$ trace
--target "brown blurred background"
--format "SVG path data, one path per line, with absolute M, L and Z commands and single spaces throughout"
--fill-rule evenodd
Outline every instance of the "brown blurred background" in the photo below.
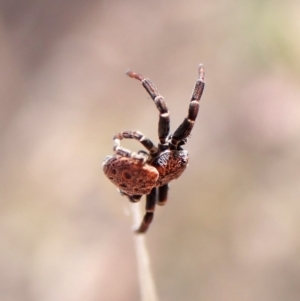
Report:
M 165 97 L 171 113 L 171 126 L 173 131 L 185 117 L 200 61 L 205 65 L 207 86 L 202 99 L 200 113 L 191 138 L 186 146 L 190 153 L 190 164 L 183 176 L 171 184 L 168 204 L 163 208 L 159 207 L 147 237 L 154 275 L 160 300 L 210 301 L 261 300 L 265 301 L 300 300 L 300 78 L 300 4 L 298 0 L 276 1 L 203 1 L 189 0 L 185 1 L 131 0 L 124 1 L 76 0 L 0 0 L 0 301 L 50 301 L 139 300 L 139 290 L 128 200 L 117 193 L 116 188 L 103 176 L 102 159 L 112 152 L 112 136 L 122 130 L 139 130 L 157 142 L 158 113 L 154 105 L 138 82 L 125 77 L 124 72 L 130 68 L 151 78 Z M 125 142 L 125 146 L 137 150 L 141 148 L 138 142 Z

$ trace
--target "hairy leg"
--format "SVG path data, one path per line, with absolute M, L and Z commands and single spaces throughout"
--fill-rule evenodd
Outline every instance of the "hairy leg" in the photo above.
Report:
M 159 119 L 158 132 L 161 148 L 163 148 L 166 144 L 166 140 L 168 136 L 170 129 L 170 121 L 169 112 L 164 99 L 162 95 L 161 96 L 157 89 L 154 85 L 148 78 L 144 78 L 143 76 L 132 71 L 127 71 L 126 73 L 129 77 L 134 78 L 140 81 L 148 93 L 151 97 L 160 113 Z
M 171 148 L 173 149 L 177 149 L 178 144 L 189 136 L 191 132 L 198 114 L 199 108 L 199 102 L 201 98 L 204 88 L 205 85 L 204 78 L 205 75 L 203 66 L 201 63 L 198 68 L 198 79 L 196 82 L 193 92 L 189 107 L 188 114 L 188 115 L 176 130 L 172 136 L 171 143 Z
M 157 189 L 155 188 L 153 188 L 150 193 L 146 197 L 146 212 L 140 226 L 136 231 L 136 233 L 145 233 L 148 229 L 153 219 L 155 208 L 156 201 L 157 197 Z
M 164 185 L 158 188 L 158 205 L 162 205 L 161 206 L 166 204 L 167 200 L 168 192 L 168 184 Z

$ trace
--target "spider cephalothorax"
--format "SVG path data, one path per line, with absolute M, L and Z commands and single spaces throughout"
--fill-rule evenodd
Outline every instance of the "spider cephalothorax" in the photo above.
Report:
M 164 205 L 167 199 L 168 183 L 172 180 L 178 178 L 183 172 L 187 166 L 188 160 L 188 152 L 182 148 L 191 132 L 199 110 L 199 102 L 204 89 L 204 69 L 202 65 L 199 65 L 199 75 L 194 88 L 188 111 L 188 115 L 173 134 L 169 136 L 170 122 L 169 113 L 164 99 L 150 80 L 132 71 L 128 71 L 127 75 L 140 81 L 153 100 L 159 112 L 159 124 L 158 128 L 159 142 L 157 147 L 147 138 L 141 133 L 137 131 L 124 131 L 114 136 L 114 155 L 106 157 L 103 163 L 103 169 L 105 174 L 119 189 L 121 194 L 127 196 L 131 202 L 136 202 L 140 200 L 142 195 L 146 195 L 146 213 L 140 226 L 135 232 L 142 233 L 146 232 L 152 220 L 156 203 L 159 205 Z M 148 150 L 135 153 L 121 147 L 119 141 L 123 139 L 133 139 L 137 140 Z

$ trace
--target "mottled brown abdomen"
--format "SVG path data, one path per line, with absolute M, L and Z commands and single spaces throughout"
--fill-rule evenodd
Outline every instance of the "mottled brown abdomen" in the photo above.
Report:
M 140 195 L 149 194 L 153 187 L 155 187 L 159 176 L 158 172 L 155 167 L 153 167 L 147 164 L 143 164 L 131 158 L 118 156 L 110 156 L 105 159 L 103 165 L 103 169 L 105 174 L 121 191 L 130 196 L 135 195 Z
M 183 172 L 187 166 L 188 162 L 188 152 L 185 150 L 166 150 L 157 157 L 150 163 L 157 169 L 159 173 L 159 177 L 158 181 L 157 186 L 161 186 L 167 184 L 172 180 L 178 178 Z

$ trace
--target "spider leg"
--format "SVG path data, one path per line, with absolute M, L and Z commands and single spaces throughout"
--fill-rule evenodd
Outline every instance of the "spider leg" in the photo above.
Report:
M 132 202 L 136 202 L 140 201 L 141 197 L 143 196 L 141 195 L 137 195 L 129 196 L 128 194 L 128 197 L 131 203 Z
M 120 146 L 120 140 L 125 139 L 134 139 L 138 141 L 149 151 L 151 155 L 158 153 L 158 148 L 154 145 L 152 141 L 144 136 L 141 132 L 137 131 L 124 131 L 122 132 L 117 134 L 113 137 L 114 143 L 114 150 L 115 150 L 117 154 L 124 156 L 124 152 L 126 152 L 127 153 L 131 151 L 125 149 Z M 137 155 L 136 153 L 135 156 L 149 157 L 147 153 L 143 151 L 139 151 Z
M 168 184 L 164 185 L 158 188 L 158 200 L 157 204 L 162 206 L 166 204 L 167 200 L 168 192 Z
M 145 233 L 148 229 L 148 228 L 151 223 L 153 219 L 155 207 L 157 196 L 157 192 L 156 188 L 153 188 L 150 193 L 146 197 L 146 212 L 140 226 L 135 232 L 138 233 Z
M 140 81 L 154 102 L 159 112 L 160 116 L 159 115 L 158 134 L 161 146 L 166 144 L 166 140 L 170 130 L 170 115 L 163 96 L 159 93 L 157 89 L 154 85 L 148 78 L 144 78 L 143 76 L 132 71 L 127 71 L 126 73 L 129 77 L 134 78 Z
M 135 202 L 133 203 L 140 201 L 140 200 L 142 196 L 143 195 L 129 195 L 123 191 L 121 190 L 119 190 L 119 193 L 123 196 L 127 196 L 130 202 Z
M 116 143 L 115 143 L 114 147 L 115 153 L 122 157 L 126 157 L 131 158 L 138 162 L 142 164 L 145 164 L 148 159 L 149 155 L 144 153 L 138 153 L 132 152 L 129 150 L 122 147 Z
M 191 132 L 198 114 L 199 106 L 199 102 L 201 98 L 204 88 L 205 84 L 204 79 L 205 74 L 203 65 L 201 64 L 200 63 L 198 70 L 198 75 L 199 73 L 198 79 L 196 82 L 192 95 L 191 101 L 189 107 L 188 115 L 176 130 L 172 136 L 171 143 L 171 149 L 177 149 L 178 144 L 189 136 Z

